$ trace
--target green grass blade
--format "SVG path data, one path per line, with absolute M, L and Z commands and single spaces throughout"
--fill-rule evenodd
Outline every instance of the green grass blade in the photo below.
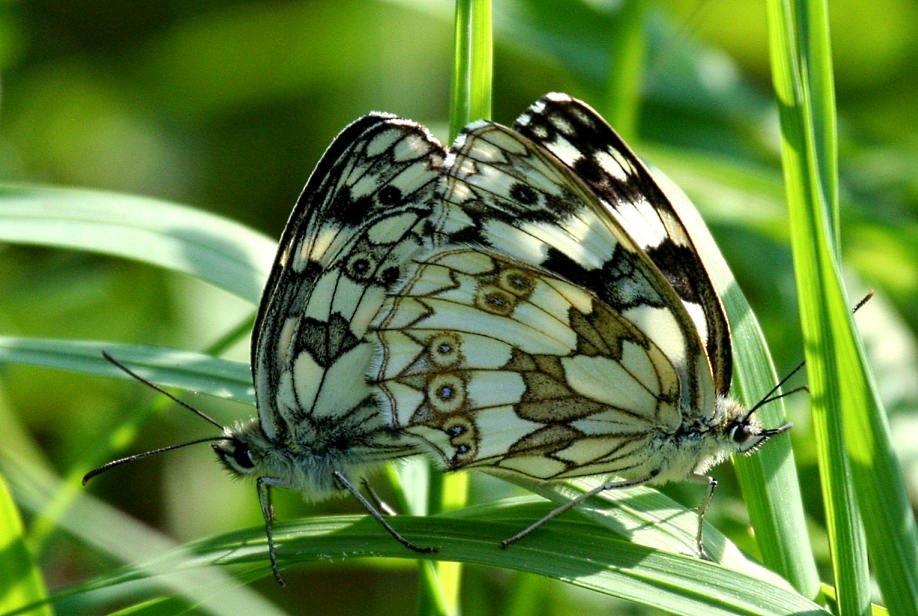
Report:
M 0 363 L 17 363 L 130 380 L 130 376 L 103 358 L 102 351 L 106 351 L 143 377 L 163 387 L 175 387 L 224 399 L 230 399 L 254 405 L 255 399 L 250 370 L 248 364 L 226 360 L 203 354 L 167 348 L 96 341 L 77 341 L 21 338 L 0 336 Z
M 610 490 L 599 494 L 578 505 L 576 512 L 605 527 L 607 534 L 611 533 L 634 543 L 672 554 L 697 557 L 696 534 L 698 521 L 697 510 L 685 507 L 653 488 L 640 486 L 622 490 Z M 743 553 L 713 526 L 705 524 L 705 546 L 715 562 L 754 577 L 779 579 L 774 574 Z M 601 479 L 591 478 L 558 484 L 550 484 L 514 478 L 515 483 L 559 505 L 565 503 L 597 486 Z M 525 521 L 521 520 L 519 525 L 524 527 Z
M 116 592 L 107 585 L 110 578 L 99 577 L 87 584 L 57 593 L 50 598 L 52 602 L 78 595 L 83 606 L 79 613 L 109 613 L 112 601 L 122 607 L 139 596 L 143 602 L 154 592 L 160 595 L 169 593 L 186 598 L 191 603 L 208 605 L 218 614 L 241 616 L 261 615 L 282 616 L 282 612 L 234 577 L 216 567 L 198 568 L 193 576 L 153 579 L 144 584 L 117 589 L 116 596 L 108 596 L 108 592 Z M 57 511 L 54 520 L 58 528 L 97 552 L 127 563 L 141 562 L 153 559 L 175 547 L 174 542 L 93 497 L 80 489 L 69 507 Z M 58 478 L 33 465 L 0 452 L 0 472 L 9 477 L 11 490 L 25 511 L 47 513 L 58 496 L 74 486 L 66 485 Z M 102 595 L 95 599 L 82 591 L 88 588 L 102 588 Z M 23 609 L 20 613 L 31 614 L 30 609 Z
M 417 518 L 403 515 L 391 519 L 395 526 L 414 540 L 441 547 L 437 559 L 513 568 L 551 577 L 599 592 L 683 614 L 724 614 L 821 613 L 814 605 L 790 589 L 784 581 L 743 558 L 738 551 L 713 536 L 714 543 L 737 558 L 725 560 L 727 569 L 684 554 L 692 550 L 696 516 L 652 489 L 641 488 L 604 494 L 591 500 L 587 514 L 628 539 L 618 539 L 572 512 L 551 522 L 505 551 L 497 548 L 497 542 L 544 515 L 553 506 L 530 497 L 493 502 L 445 516 Z M 244 580 L 269 575 L 263 527 L 259 526 L 167 551 L 165 541 L 89 497 L 83 496 L 57 520 L 59 526 L 87 543 L 126 560 L 145 558 L 144 562 L 71 589 L 57 599 L 80 597 L 81 603 L 102 612 L 108 600 L 123 606 L 138 597 L 137 582 L 145 588 L 164 587 L 206 607 L 222 602 L 225 611 L 228 591 L 245 592 L 202 564 L 242 565 L 237 574 Z M 416 559 L 367 516 L 343 516 L 276 525 L 282 564 L 327 561 L 330 555 L 347 560 L 366 556 Z M 40 473 L 4 460 L 4 470 L 16 477 L 17 498 L 31 509 L 42 509 L 51 493 L 61 488 Z M 245 594 L 232 600 L 240 606 L 251 605 Z M 661 552 L 660 545 L 675 547 Z
M 493 65 L 491 0 L 458 0 L 456 4 L 455 41 L 453 76 L 450 104 L 450 139 L 454 138 L 465 125 L 471 121 L 491 116 L 492 69 Z
M 456 7 L 453 75 L 449 117 L 450 139 L 454 139 L 461 129 L 471 121 L 491 118 L 493 54 L 492 0 L 457 0 Z M 432 596 L 432 592 L 422 593 L 420 613 L 434 615 L 459 613 L 459 600 L 462 571 L 460 563 L 441 562 L 436 565 L 436 575 L 426 567 L 422 581 L 431 583 L 435 581 L 440 596 Z M 430 510 L 434 512 L 455 510 L 464 506 L 468 498 L 468 476 L 464 473 L 449 474 L 431 473 L 429 486 Z M 434 586 L 422 586 L 422 590 L 433 590 Z
M 203 211 L 148 198 L 96 191 L 6 185 L 0 188 L 0 241 L 89 251 L 127 258 L 195 276 L 257 304 L 273 260 L 277 242 L 245 226 Z
M 780 435 L 750 457 L 735 456 L 734 462 L 761 552 L 766 564 L 793 584 L 795 588 L 809 596 L 815 596 L 819 587 L 819 580 L 807 533 L 801 492 L 788 435 Z M 655 176 L 684 222 L 724 302 L 732 328 L 734 360 L 734 392 L 748 408 L 763 398 L 778 381 L 764 339 L 753 313 L 701 218 L 682 191 L 663 174 L 656 171 Z M 777 426 L 787 421 L 783 403 L 779 400 L 764 407 L 758 412 L 766 426 Z
M 42 576 L 31 555 L 26 543 L 22 522 L 16 505 L 11 497 L 4 478 L 0 474 L 0 615 L 33 604 L 42 604 L 47 597 Z M 49 616 L 53 613 L 49 606 L 43 605 L 29 613 L 35 616 Z
M 829 229 L 820 226 L 826 209 L 836 205 L 827 203 L 819 179 L 815 157 L 811 107 L 804 78 L 806 58 L 800 56 L 806 34 L 800 32 L 800 14 L 805 7 L 772 1 L 769 8 L 773 77 L 778 97 L 782 128 L 785 181 L 791 220 L 791 232 L 804 335 L 807 341 L 806 356 L 822 488 L 832 555 L 834 576 L 838 590 L 838 606 L 841 614 L 862 614 L 869 604 L 869 580 L 864 539 L 852 486 L 848 480 L 850 472 L 844 446 L 841 418 L 835 415 L 839 408 L 826 397 L 836 398 L 839 387 L 836 374 L 828 366 L 836 350 L 828 327 L 828 294 L 833 293 L 835 305 L 841 303 L 838 278 L 822 279 L 825 268 L 819 265 L 819 259 L 833 259 L 834 245 L 828 235 Z
M 594 526 L 569 515 L 553 521 L 520 543 L 505 550 L 498 549 L 497 542 L 522 525 L 548 511 L 545 505 L 511 499 L 464 510 L 461 514 L 424 517 L 399 516 L 391 519 L 396 529 L 417 541 L 441 546 L 436 559 L 487 565 L 537 573 L 584 588 L 671 612 L 688 615 L 825 613 L 819 606 L 795 592 L 778 578 L 763 578 L 751 576 L 690 557 L 664 553 L 597 532 Z M 275 537 L 281 566 L 330 559 L 343 561 L 370 556 L 414 559 L 418 557 L 397 543 L 369 516 L 333 516 L 277 525 Z M 131 566 L 93 584 L 113 594 L 120 585 L 154 574 L 157 578 L 180 576 L 207 562 L 250 567 L 257 565 L 262 575 L 268 575 L 263 528 L 253 528 L 186 545 L 138 566 Z
M 163 387 L 174 387 L 255 405 L 255 398 L 248 364 L 224 360 L 207 355 L 172 349 L 108 343 L 0 337 L 0 363 L 18 363 L 125 379 L 133 378 L 103 358 L 104 349 L 139 375 Z M 33 522 L 29 538 L 29 546 L 38 554 L 55 528 L 55 519 L 70 507 L 79 494 L 78 482 L 90 469 L 111 459 L 116 452 L 122 452 L 135 440 L 151 417 L 173 403 L 166 396 L 161 396 L 152 403 L 126 416 L 121 424 L 111 432 L 104 445 L 92 448 L 90 454 L 68 471 L 66 481 L 61 484 L 61 491 L 51 499 Z
M 166 597 L 161 597 L 114 612 L 111 616 L 174 616 L 191 612 L 194 608 L 194 605 L 181 597 L 175 596 L 170 596 Z
M 918 613 L 918 533 L 902 480 L 902 472 L 891 446 L 888 425 L 871 377 L 863 362 L 863 349 L 853 330 L 848 301 L 842 289 L 837 258 L 837 195 L 834 144 L 834 119 L 831 66 L 825 5 L 818 2 L 773 2 L 768 3 L 774 81 L 780 105 L 786 187 L 791 215 L 791 234 L 806 349 L 821 476 L 840 614 L 864 613 L 870 606 L 869 574 L 861 515 L 870 520 L 866 527 L 866 540 L 885 601 L 892 613 Z
M 616 31 L 616 36 L 612 37 L 612 65 L 610 69 L 604 104 L 601 109 L 603 115 L 627 143 L 636 139 L 641 97 L 641 87 L 644 82 L 643 66 L 646 53 L 647 42 L 644 30 L 644 22 L 649 4 L 646 0 L 632 0 L 621 5 L 620 15 L 620 26 Z

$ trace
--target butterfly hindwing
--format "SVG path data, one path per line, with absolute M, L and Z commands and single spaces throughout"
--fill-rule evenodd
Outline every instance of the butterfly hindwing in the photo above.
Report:
M 381 350 L 374 371 L 384 409 L 388 410 L 397 429 L 420 439 L 437 454 L 447 468 L 483 467 L 490 471 L 520 474 L 543 480 L 597 474 L 644 478 L 654 476 L 653 458 L 646 453 L 660 433 L 674 433 L 682 423 L 679 407 L 681 383 L 677 372 L 665 353 L 634 325 L 586 291 L 550 273 L 494 253 L 472 248 L 456 248 L 421 257 L 407 280 L 390 294 L 371 328 Z
M 270 439 L 282 442 L 303 442 L 316 449 L 334 445 L 323 441 L 348 440 L 348 446 L 365 449 L 362 455 L 377 459 L 399 454 L 401 446 L 391 444 L 374 400 L 363 378 L 373 350 L 363 339 L 368 324 L 384 299 L 386 286 L 397 280 L 407 259 L 422 246 L 418 230 L 429 213 L 435 184 L 445 151 L 423 126 L 386 114 L 369 114 L 347 127 L 329 147 L 310 179 L 290 217 L 263 298 L 253 335 L 252 361 L 262 429 Z

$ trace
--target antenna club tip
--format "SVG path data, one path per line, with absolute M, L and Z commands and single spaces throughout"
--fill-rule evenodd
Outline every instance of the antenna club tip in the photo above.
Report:
M 108 469 L 110 465 L 107 464 L 103 466 L 92 470 L 85 474 L 82 479 L 82 485 L 85 486 L 89 483 L 89 481 L 95 477 Z

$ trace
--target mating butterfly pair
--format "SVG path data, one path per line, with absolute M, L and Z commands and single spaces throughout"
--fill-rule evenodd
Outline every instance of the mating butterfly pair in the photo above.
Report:
M 253 336 L 252 361 L 259 416 L 225 430 L 214 449 L 230 471 L 256 479 L 267 526 L 272 567 L 280 582 L 271 532 L 270 487 L 284 487 L 318 500 L 347 489 L 404 545 L 424 552 L 396 532 L 355 486 L 365 473 L 385 461 L 427 452 L 446 469 L 473 469 L 550 481 L 592 475 L 609 476 L 607 482 L 556 510 L 508 541 L 512 541 L 601 490 L 687 479 L 708 483 L 707 505 L 715 484 L 704 472 L 735 452 L 749 453 L 790 425 L 764 430 L 754 413 L 729 398 L 732 347 L 724 308 L 680 218 L 646 168 L 594 109 L 564 94 L 548 94 L 534 104 L 509 128 L 485 120 L 468 125 L 448 151 L 422 125 L 387 114 L 372 113 L 347 126 L 322 157 L 290 217 L 262 300 Z

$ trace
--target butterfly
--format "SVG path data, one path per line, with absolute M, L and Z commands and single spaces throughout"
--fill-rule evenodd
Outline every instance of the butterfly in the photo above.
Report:
M 467 126 L 448 152 L 422 125 L 386 113 L 371 113 L 343 129 L 323 156 L 289 217 L 255 320 L 251 357 L 258 416 L 224 429 L 221 435 L 118 460 L 90 472 L 84 480 L 127 461 L 208 439 L 230 473 L 255 480 L 265 522 L 272 572 L 282 585 L 272 531 L 271 488 L 298 490 L 315 501 L 350 492 L 402 545 L 419 552 L 432 552 L 403 538 L 356 487 L 357 481 L 383 462 L 428 453 L 447 470 L 468 468 L 551 481 L 590 475 L 612 476 L 599 487 L 559 508 L 503 544 L 513 541 L 600 490 L 689 478 L 708 482 L 707 506 L 715 484 L 704 472 L 734 452 L 749 453 L 790 425 L 765 430 L 753 413 L 729 398 L 731 363 L 729 328 L 721 302 L 681 220 L 644 166 L 594 110 L 567 95 L 549 94 L 532 106 L 511 129 L 484 120 Z
M 314 171 L 288 221 L 263 296 L 254 328 L 251 358 L 259 417 L 225 431 L 225 438 L 213 447 L 230 472 L 255 478 L 268 530 L 272 569 L 280 581 L 271 535 L 270 487 L 282 487 L 298 491 L 317 501 L 345 490 L 353 494 L 394 537 L 409 548 L 426 553 L 397 533 L 355 487 L 352 478 L 362 476 L 369 467 L 418 453 L 417 445 L 392 430 L 363 375 L 372 359 L 373 348 L 364 338 L 368 325 L 384 301 L 386 289 L 401 277 L 409 258 L 423 246 L 422 229 L 430 213 L 436 183 L 445 154 L 443 146 L 422 125 L 387 114 L 373 113 L 353 122 L 333 141 Z
M 419 454 L 418 443 L 392 429 L 365 377 L 375 350 L 365 338 L 368 325 L 384 301 L 387 288 L 400 279 L 411 256 L 424 246 L 423 230 L 427 226 L 446 150 L 423 125 L 388 114 L 372 112 L 347 126 L 330 145 L 308 181 L 285 227 L 254 325 L 250 355 L 259 416 L 225 427 L 175 398 L 107 355 L 108 360 L 223 429 L 220 435 L 117 460 L 89 473 L 83 482 L 112 467 L 156 453 L 210 440 L 219 460 L 233 475 L 254 479 L 265 522 L 271 566 L 276 580 L 282 585 L 272 530 L 271 488 L 296 490 L 315 502 L 350 492 L 402 545 L 422 553 L 437 549 L 417 546 L 400 535 L 356 487 L 357 481 L 386 461 Z
M 552 93 L 537 101 L 509 128 L 485 120 L 470 124 L 460 133 L 442 167 L 424 250 L 413 255 L 403 277 L 391 287 L 368 332 L 377 354 L 368 375 L 383 411 L 397 431 L 414 439 L 447 470 L 472 469 L 547 482 L 599 474 L 607 480 L 500 544 L 504 547 L 599 491 L 688 479 L 708 484 L 708 491 L 699 511 L 698 550 L 704 555 L 701 518 L 717 483 L 705 472 L 734 453 L 750 453 L 791 425 L 765 429 L 754 412 L 730 398 L 731 340 L 725 309 L 679 215 L 645 166 L 595 110 L 568 95 Z

